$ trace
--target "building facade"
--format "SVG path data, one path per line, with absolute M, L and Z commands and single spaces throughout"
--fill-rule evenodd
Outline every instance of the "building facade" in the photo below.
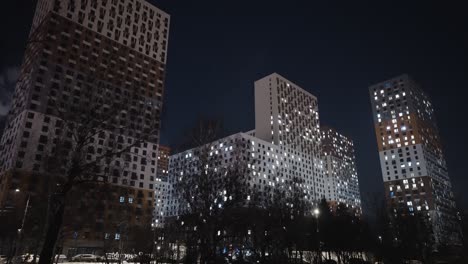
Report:
M 247 186 L 243 199 L 246 205 L 251 204 L 266 207 L 273 198 L 275 189 L 295 190 L 300 197 L 312 204 L 317 202 L 313 187 L 305 183 L 312 172 L 308 162 L 294 152 L 270 143 L 246 133 L 238 133 L 233 135 L 220 139 L 206 145 L 185 151 L 171 156 L 169 163 L 169 201 L 164 213 L 165 217 L 171 217 L 181 215 L 189 209 L 180 199 L 177 191 L 174 187 L 183 177 L 193 175 L 197 170 L 197 161 L 201 152 L 209 150 L 209 164 L 206 169 L 219 174 L 217 178 L 222 180 L 227 168 L 244 166 L 244 172 L 238 180 L 239 185 Z M 227 192 L 224 196 L 230 196 Z M 225 191 L 220 188 L 220 192 Z
M 260 139 L 278 146 L 282 150 L 287 151 L 300 158 L 306 165 L 307 173 L 304 180 L 307 188 L 313 189 L 312 197 L 316 200 L 321 199 L 325 194 L 325 186 L 323 170 L 323 166 L 321 158 L 321 137 L 317 98 L 297 85 L 276 73 L 274 73 L 255 82 L 255 136 Z
M 164 211 L 167 206 L 168 201 L 169 181 L 168 183 L 169 167 L 169 159 L 171 151 L 169 147 L 163 146 L 160 145 L 157 160 L 157 168 L 155 198 L 155 204 L 153 216 L 153 226 L 160 226 L 164 221 Z
M 324 163 L 326 179 L 326 197 L 329 202 L 336 205 L 338 204 L 342 204 L 357 214 L 361 214 L 361 202 L 355 154 L 353 141 L 349 138 L 339 133 L 333 128 L 323 126 L 321 127 L 322 135 L 322 158 Z
M 122 226 L 150 224 L 154 209 L 154 194 L 156 183 L 160 115 L 162 107 L 169 27 L 169 15 L 144 0 L 40 0 L 38 2 L 28 43 L 4 134 L 1 140 L 0 159 L 0 207 L 24 208 L 26 197 L 38 196 L 44 192 L 47 170 L 44 160 L 58 138 L 72 139 L 73 135 L 64 134 L 64 123 L 73 123 L 79 126 L 85 124 L 86 117 L 90 118 L 89 110 L 94 109 L 98 117 L 110 112 L 115 115 L 102 122 L 108 127 L 89 138 L 95 144 L 85 159 L 92 161 L 107 151 L 124 148 L 138 142 L 128 153 L 123 153 L 107 164 L 102 164 L 102 171 L 106 172 L 105 180 L 115 187 L 109 191 L 111 197 L 100 205 L 100 210 L 95 223 L 83 227 L 72 216 L 70 222 L 65 222 L 64 240 L 73 239 L 72 245 L 90 248 L 102 246 L 104 240 L 118 240 L 122 238 Z M 150 131 L 152 135 L 141 142 L 142 135 Z M 123 207 L 128 214 L 117 218 Z M 91 194 L 89 199 L 98 199 Z M 19 190 L 20 195 L 14 193 Z
M 279 75 L 274 73 L 255 82 L 255 130 L 244 133 L 238 133 L 195 148 L 171 156 L 169 162 L 169 202 L 163 214 L 167 217 L 177 216 L 188 210 L 187 205 L 181 204 L 174 186 L 187 175 L 192 175 L 196 169 L 197 160 L 201 151 L 206 149 L 209 153 L 210 161 L 206 168 L 221 172 L 218 177 L 222 178 L 224 169 L 231 166 L 246 166 L 240 183 L 247 187 L 247 193 L 245 197 L 246 204 L 253 203 L 260 205 L 267 204 L 276 190 L 286 190 L 293 195 L 298 195 L 312 206 L 316 206 L 321 199 L 329 197 L 341 201 L 346 202 L 351 206 L 360 207 L 360 202 L 357 177 L 352 149 L 352 143 L 348 140 L 342 145 L 350 148 L 348 156 L 343 155 L 338 157 L 349 163 L 348 170 L 349 175 L 340 174 L 340 180 L 335 183 L 342 183 L 343 187 L 334 189 L 333 197 L 328 191 L 329 183 L 322 155 L 323 136 L 320 127 L 317 98 L 299 86 Z M 355 189 L 343 191 L 347 187 Z
M 426 212 L 431 222 L 436 244 L 455 244 L 460 243 L 460 234 L 457 222 L 455 202 L 444 156 L 442 150 L 442 146 L 432 103 L 427 95 L 416 82 L 407 75 L 403 75 L 374 85 L 369 88 L 378 147 L 386 198 L 390 207 L 397 213 L 408 214 Z

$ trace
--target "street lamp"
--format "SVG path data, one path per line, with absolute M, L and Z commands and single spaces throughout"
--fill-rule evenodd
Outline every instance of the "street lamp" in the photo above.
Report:
M 153 222 L 152 224 L 151 222 L 151 226 L 153 233 L 153 240 L 151 254 L 155 259 L 155 263 L 157 264 L 158 262 L 158 255 L 160 248 L 161 247 L 156 244 L 158 243 L 158 240 L 156 234 L 157 224 Z M 155 245 L 156 245 L 157 252 L 155 252 Z
M 26 218 L 27 216 L 30 200 L 30 196 L 28 193 L 28 197 L 26 203 L 26 204 L 21 222 L 21 226 L 18 230 L 17 228 L 18 234 L 18 235 L 16 243 L 14 250 L 13 255 L 17 255 L 16 254 L 19 249 L 23 234 L 24 227 Z M 20 189 L 18 187 L 16 190 L 15 188 L 15 193 L 19 193 L 20 191 Z
M 317 242 L 318 242 L 317 245 L 319 261 L 319 263 L 322 263 L 321 248 L 320 244 L 319 231 L 319 223 L 318 219 L 320 214 L 320 212 L 319 208 L 315 208 L 313 211 L 313 215 L 315 216 L 316 220 L 316 224 Z
M 313 212 L 313 213 L 318 219 L 319 213 L 320 215 L 320 212 L 318 208 L 315 208 Z

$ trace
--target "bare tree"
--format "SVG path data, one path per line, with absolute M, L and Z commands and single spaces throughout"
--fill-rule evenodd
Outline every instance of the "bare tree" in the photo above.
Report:
M 179 177 L 174 187 L 180 206 L 184 212 L 179 221 L 186 231 L 186 239 L 189 257 L 195 258 L 200 255 L 202 264 L 216 257 L 216 250 L 225 240 L 229 228 L 227 224 L 234 210 L 246 206 L 248 185 L 245 178 L 247 166 L 240 158 L 240 153 L 231 154 L 234 160 L 226 165 L 221 165 L 217 156 L 211 154 L 211 145 L 220 135 L 221 122 L 209 120 L 202 120 L 192 131 L 189 135 L 189 146 L 198 146 L 193 151 L 193 155 L 190 167 L 190 171 Z M 233 143 L 234 152 L 239 151 L 241 147 Z
M 158 111 L 153 107 L 146 107 L 152 102 L 141 102 L 136 105 L 132 104 L 138 97 L 136 88 L 130 98 L 116 98 L 109 96 L 110 92 L 102 82 L 95 80 L 92 76 L 88 76 L 89 81 L 95 86 L 90 85 L 81 95 L 80 104 L 67 105 L 62 102 L 55 102 L 51 99 L 53 107 L 51 115 L 56 116 L 56 133 L 51 135 L 46 139 L 48 148 L 46 157 L 44 159 L 44 174 L 48 179 L 49 187 L 48 210 L 46 231 L 39 263 L 43 264 L 50 263 L 58 236 L 63 222 L 63 216 L 67 206 L 67 199 L 71 192 L 85 184 L 110 184 L 110 176 L 117 176 L 125 163 L 124 156 L 134 149 L 152 141 L 157 133 L 158 128 L 157 119 L 150 123 L 142 121 L 138 124 L 130 123 L 127 119 L 156 116 L 151 111 Z
M 75 79 L 66 84 L 63 82 L 56 87 L 46 87 L 49 94 L 43 99 L 47 99 L 47 109 L 43 111 L 56 122 L 55 129 L 41 143 L 48 145 L 42 160 L 41 173 L 48 185 L 44 193 L 48 194 L 47 203 L 47 215 L 40 259 L 40 263 L 50 263 L 62 226 L 64 213 L 70 208 L 67 202 L 72 192 L 77 190 L 88 184 L 99 185 L 106 185 L 110 183 L 111 176 L 116 176 L 114 172 L 122 169 L 125 163 L 123 156 L 147 142 L 156 142 L 159 128 L 159 120 L 153 117 L 159 116 L 160 107 L 159 100 L 141 96 L 145 91 L 142 83 L 133 80 L 131 89 L 118 83 L 118 87 L 105 82 L 100 73 L 80 75 L 77 70 L 71 73 L 77 75 Z M 33 54 L 42 49 L 42 45 L 53 41 L 50 33 L 42 35 L 35 31 L 27 42 L 26 53 Z M 33 68 L 24 66 L 21 78 L 30 77 Z M 100 153 L 96 145 L 100 140 L 105 147 Z M 66 67 L 64 63 L 58 63 L 56 68 Z M 126 122 L 133 119 L 138 122 Z

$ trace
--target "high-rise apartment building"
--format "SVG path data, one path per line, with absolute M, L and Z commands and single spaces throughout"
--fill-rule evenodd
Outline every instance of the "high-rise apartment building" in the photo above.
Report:
M 222 180 L 225 174 L 226 169 L 233 166 L 237 167 L 245 165 L 245 172 L 238 181 L 241 184 L 248 186 L 245 196 L 245 204 L 252 204 L 264 206 L 269 204 L 274 194 L 275 189 L 284 188 L 286 189 L 296 185 L 297 194 L 305 200 L 313 203 L 317 202 L 313 186 L 305 183 L 312 173 L 309 166 L 309 162 L 298 155 L 293 154 L 276 145 L 253 136 L 246 133 L 238 133 L 233 135 L 217 140 L 208 144 L 170 156 L 169 182 L 170 186 L 169 189 L 170 199 L 163 214 L 170 217 L 180 215 L 188 209 L 185 205 L 181 205 L 176 191 L 173 187 L 181 176 L 190 175 L 196 167 L 198 157 L 196 153 L 209 149 L 210 163 L 209 168 L 219 175 L 215 176 Z
M 203 149 L 208 151 L 210 161 L 207 167 L 218 173 L 221 180 L 227 167 L 240 164 L 245 165 L 245 172 L 240 180 L 241 184 L 249 187 L 245 199 L 246 204 L 253 203 L 259 205 L 267 203 L 276 189 L 286 189 L 303 198 L 312 205 L 316 205 L 319 200 L 326 197 L 327 185 L 322 158 L 322 134 L 320 128 L 317 98 L 290 81 L 279 75 L 274 73 L 255 82 L 255 130 L 244 133 L 238 133 L 195 148 L 171 156 L 169 162 L 170 199 L 164 214 L 169 217 L 179 215 L 187 209 L 186 205 L 181 205 L 173 187 L 177 182 L 193 172 L 197 163 L 198 155 Z M 350 178 L 356 177 L 355 172 Z
M 317 98 L 302 88 L 281 76 L 278 74 L 274 73 L 255 82 L 255 136 L 267 142 L 271 142 L 282 150 L 287 151 L 300 158 L 306 164 L 307 170 L 305 177 L 305 184 L 308 188 L 313 189 L 311 194 L 313 198 L 317 200 L 324 196 L 325 192 L 325 187 L 320 147 L 321 137 Z
M 427 95 L 416 82 L 407 75 L 402 75 L 374 85 L 369 88 L 372 105 L 373 116 L 386 198 L 389 205 L 395 213 L 404 214 L 413 214 L 426 211 L 431 222 L 436 244 L 452 244 L 460 242 L 460 233 L 456 218 L 456 209 L 450 181 L 444 156 L 440 137 L 436 122 L 433 105 Z
M 153 226 L 158 226 L 163 223 L 164 219 L 164 215 L 163 213 L 167 205 L 168 201 L 169 181 L 168 183 L 169 163 L 169 159 L 171 151 L 169 147 L 164 146 L 160 145 L 158 154 L 157 159 L 157 171 L 155 189 L 155 203 L 153 221 Z
M 156 177 L 159 179 L 163 180 L 167 180 L 169 165 L 169 159 L 171 151 L 170 147 L 160 145 L 158 149 L 157 164 L 157 172 Z
M 326 197 L 328 201 L 334 205 L 342 204 L 357 214 L 361 214 L 361 202 L 358 177 L 357 172 L 356 161 L 353 141 L 349 138 L 339 133 L 335 129 L 321 125 L 322 137 L 322 158 L 324 163 L 326 179 Z
M 92 160 L 109 150 L 124 148 L 139 140 L 142 134 L 151 132 L 151 136 L 140 144 L 133 146 L 129 153 L 123 153 L 109 164 L 103 164 L 102 170 L 108 174 L 104 179 L 116 188 L 111 192 L 111 200 L 101 201 L 96 193 L 88 197 L 100 205 L 100 213 L 96 214 L 96 223 L 89 227 L 79 225 L 79 214 L 72 217 L 72 222 L 66 222 L 62 234 L 65 240 L 73 238 L 73 246 L 98 247 L 106 240 L 118 240 L 122 238 L 121 226 L 144 225 L 151 223 L 154 207 L 154 195 L 156 180 L 160 114 L 162 108 L 169 28 L 169 15 L 144 0 L 39 0 L 21 70 L 4 134 L 1 141 L 0 166 L 0 207 L 24 207 L 27 196 L 35 197 L 45 190 L 47 169 L 44 165 L 45 152 L 54 146 L 56 137 L 65 138 L 74 135 L 64 135 L 63 122 L 84 123 L 83 106 L 98 107 L 97 113 L 112 112 L 116 115 L 103 122 L 113 122 L 109 129 L 103 129 L 90 139 L 95 143 L 86 158 Z M 123 212 L 129 212 L 125 216 L 117 217 Z M 76 204 L 82 204 L 87 202 L 79 200 Z M 65 111 L 68 120 L 63 120 Z

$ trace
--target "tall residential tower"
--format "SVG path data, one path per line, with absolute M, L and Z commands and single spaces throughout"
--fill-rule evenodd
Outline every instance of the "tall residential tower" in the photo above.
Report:
M 322 158 L 324 162 L 326 183 L 326 198 L 333 205 L 343 204 L 351 211 L 357 214 L 361 214 L 361 201 L 355 154 L 353 141 L 349 138 L 339 133 L 335 129 L 325 126 L 321 126 L 322 136 Z
M 349 207 L 360 208 L 360 200 L 353 148 L 351 141 L 337 134 L 323 134 L 328 138 L 337 137 L 336 141 L 331 140 L 327 146 L 326 156 L 327 160 L 338 160 L 344 169 L 339 171 L 337 166 L 329 169 L 331 176 L 324 174 L 325 168 L 322 154 L 322 132 L 320 127 L 317 98 L 294 83 L 277 74 L 273 73 L 255 82 L 255 130 L 244 133 L 238 133 L 171 156 L 169 160 L 169 201 L 163 214 L 169 217 L 178 216 L 191 208 L 181 201 L 179 190 L 172 188 L 188 177 L 196 177 L 201 153 L 207 152 L 202 160 L 208 160 L 205 168 L 212 170 L 216 180 L 222 180 L 227 169 L 231 167 L 245 167 L 239 178 L 240 185 L 247 187 L 245 198 L 245 204 L 264 206 L 273 200 L 275 191 L 286 191 L 287 195 L 296 196 L 306 201 L 308 206 L 316 206 L 321 199 L 325 198 L 341 203 L 346 203 Z M 334 189 L 333 196 L 327 191 Z M 338 155 L 333 159 L 329 154 Z M 337 183 L 340 187 L 330 186 Z M 223 193 L 227 197 L 231 194 Z M 329 178 L 337 181 L 328 181 Z
M 147 133 L 152 135 L 131 149 L 130 153 L 119 155 L 109 164 L 103 164 L 101 169 L 107 175 L 102 178 L 116 187 L 109 194 L 110 200 L 102 200 L 103 193 L 89 193 L 73 203 L 84 208 L 94 204 L 100 209 L 95 215 L 95 223 L 89 226 L 80 225 L 80 215 L 71 215 L 72 222 L 66 222 L 63 235 L 65 239 L 74 239 L 73 247 L 99 247 L 104 240 L 119 240 L 122 236 L 122 226 L 145 225 L 151 222 L 154 205 L 155 178 L 157 169 L 156 158 L 158 150 L 160 113 L 162 108 L 169 28 L 169 15 L 144 0 L 38 0 L 37 7 L 30 35 L 6 128 L 0 144 L 0 207 L 24 208 L 26 197 L 35 197 L 46 190 L 48 171 L 44 164 L 48 149 L 55 148 L 56 138 L 68 138 L 72 140 L 73 135 L 65 133 L 64 123 L 85 124 L 92 116 L 84 116 L 83 109 L 96 107 L 96 113 L 100 115 L 106 112 L 116 115 L 103 122 L 110 128 L 100 129 L 90 140 L 95 143 L 85 158 L 91 161 L 102 153 L 117 150 L 140 141 L 142 134 Z M 32 202 L 31 207 L 38 205 Z
M 369 88 L 372 105 L 373 116 L 386 198 L 390 207 L 395 213 L 404 214 L 414 214 L 418 212 L 427 212 L 431 222 L 436 244 L 456 244 L 460 242 L 460 234 L 456 219 L 456 209 L 452 189 L 442 148 L 441 141 L 435 118 L 434 109 L 429 98 L 419 85 L 407 75 L 403 75 L 374 85 Z
M 160 226 L 164 220 L 163 213 L 167 205 L 168 201 L 169 181 L 168 183 L 169 163 L 169 159 L 171 151 L 170 147 L 160 145 L 159 148 L 157 160 L 157 172 L 156 176 L 155 193 L 155 202 L 153 222 L 153 226 Z
M 258 138 L 277 146 L 282 150 L 288 151 L 293 155 L 300 158 L 305 165 L 306 170 L 304 175 L 305 185 L 309 188 L 313 189 L 312 196 L 313 200 L 318 200 L 325 196 L 325 187 L 323 171 L 323 163 L 321 159 L 321 136 L 318 107 L 318 101 L 316 97 L 297 85 L 276 73 L 274 73 L 255 82 L 255 136 Z

